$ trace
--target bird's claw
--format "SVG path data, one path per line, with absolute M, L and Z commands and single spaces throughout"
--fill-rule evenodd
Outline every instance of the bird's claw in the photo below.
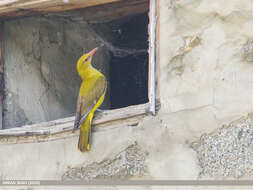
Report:
M 95 114 L 96 112 L 95 116 L 96 118 L 100 118 L 104 115 L 106 110 L 96 109 Z
M 96 112 L 101 113 L 103 113 L 105 111 L 101 109 L 96 109 Z

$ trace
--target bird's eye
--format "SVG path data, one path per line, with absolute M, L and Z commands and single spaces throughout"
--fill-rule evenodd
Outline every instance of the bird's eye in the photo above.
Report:
M 87 62 L 89 58 L 89 56 L 83 61 L 86 62 Z

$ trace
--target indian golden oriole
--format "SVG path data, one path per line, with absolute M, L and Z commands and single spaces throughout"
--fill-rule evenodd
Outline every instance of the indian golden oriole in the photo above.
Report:
M 102 104 L 105 96 L 107 84 L 106 77 L 91 65 L 92 58 L 98 48 L 95 48 L 88 53 L 81 56 L 77 63 L 77 71 L 82 80 L 82 81 L 77 102 L 76 117 L 75 116 L 74 130 L 80 126 L 80 132 L 78 145 L 78 149 L 83 152 L 90 150 L 91 129 L 91 125 L 95 110 Z

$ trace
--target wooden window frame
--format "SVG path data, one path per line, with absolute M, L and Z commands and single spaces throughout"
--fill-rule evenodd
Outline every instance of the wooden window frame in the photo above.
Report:
M 105 127 L 113 127 L 125 125 L 137 125 L 142 118 L 149 114 L 156 115 L 157 109 L 159 106 L 159 82 L 158 78 L 159 74 L 159 0 L 150 0 L 149 15 L 149 66 L 148 89 L 148 93 L 149 101 L 146 103 L 117 109 L 107 110 L 100 114 L 95 115 L 93 122 L 93 130 L 99 130 Z M 13 128 L 0 130 L 0 142 L 1 144 L 37 142 L 49 141 L 59 139 L 69 138 L 77 135 L 80 131 L 72 132 L 75 116 L 61 119 L 29 125 Z M 120 1 L 128 1 L 126 0 L 88 0 L 84 1 L 76 0 L 71 0 L 76 4 L 64 5 L 63 1 L 55 0 L 46 1 L 34 0 L 30 0 L 29 3 L 22 3 L 22 0 L 17 0 L 19 3 L 0 5 L 0 19 L 2 18 L 6 19 L 19 16 L 32 15 L 34 11 L 30 12 L 27 10 L 34 10 L 42 12 L 56 12 L 65 10 L 69 10 L 102 4 Z M 4 69 L 3 58 L 3 24 L 0 24 L 0 100 L 0 113 L 3 113 L 3 102 L 4 80 L 3 75 Z M 0 122 L 3 123 L 2 120 L 2 114 L 0 114 Z M 41 9 L 40 3 L 43 5 Z M 23 10 L 20 14 L 19 10 Z M 46 5 L 53 5 L 51 7 Z

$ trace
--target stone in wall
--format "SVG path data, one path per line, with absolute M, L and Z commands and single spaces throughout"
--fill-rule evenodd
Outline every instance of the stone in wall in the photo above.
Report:
M 145 161 L 148 153 L 142 150 L 142 148 L 136 143 L 131 145 L 117 155 L 112 159 L 103 160 L 102 162 L 98 163 L 92 163 L 88 165 L 79 166 L 79 167 L 70 168 L 62 175 L 62 180 L 78 180 L 82 179 L 86 180 L 95 179 L 111 179 L 113 178 L 118 179 L 122 178 L 125 179 L 133 177 L 143 177 L 147 172 L 146 164 Z
M 199 162 L 201 169 L 200 173 L 200 177 L 229 177 L 238 178 L 253 175 L 253 115 L 251 114 L 246 117 L 240 119 L 213 132 L 212 133 L 203 135 L 199 141 L 192 144 L 192 146 L 197 153 Z

